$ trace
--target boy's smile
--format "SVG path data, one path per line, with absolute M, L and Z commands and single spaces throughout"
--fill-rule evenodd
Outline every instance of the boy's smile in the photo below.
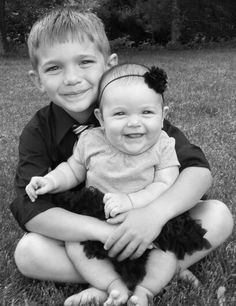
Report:
M 84 38 L 81 42 L 77 40 L 68 40 L 62 43 L 55 43 L 52 45 L 41 46 L 38 50 L 37 55 L 39 60 L 37 76 L 38 80 L 38 86 L 42 92 L 46 92 L 50 100 L 62 108 L 81 123 L 87 119 L 91 113 L 93 105 L 97 98 L 98 84 L 101 77 L 104 72 L 108 68 L 110 59 L 105 60 L 103 55 L 98 49 L 95 44 L 88 39 Z

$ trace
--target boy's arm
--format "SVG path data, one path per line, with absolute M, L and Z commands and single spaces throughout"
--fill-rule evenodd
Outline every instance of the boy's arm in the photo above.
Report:
M 61 208 L 55 206 L 52 194 L 47 194 L 40 196 L 33 204 L 30 200 L 25 191 L 25 187 L 29 182 L 32 176 L 45 176 L 57 159 L 57 152 L 52 144 L 51 139 L 47 144 L 47 139 L 44 138 L 45 134 L 49 139 L 51 134 L 45 127 L 46 132 L 42 133 L 41 129 L 37 127 L 39 126 L 37 115 L 31 121 L 24 129 L 20 137 L 19 148 L 19 159 L 14 182 L 15 186 L 16 195 L 10 206 L 11 211 L 21 228 L 25 231 L 30 231 L 43 234 L 49 237 L 62 240 L 65 236 L 69 239 L 76 239 L 81 229 L 82 233 L 86 228 L 82 228 L 83 222 L 87 217 L 76 215 L 68 211 L 69 208 L 63 203 L 56 204 Z M 64 155 L 66 159 L 71 155 L 75 140 L 77 139 L 76 135 L 72 134 L 66 137 L 66 149 L 68 153 Z M 93 224 L 93 233 L 99 223 L 102 229 L 105 227 L 102 222 L 97 222 L 95 218 L 90 218 L 90 223 Z
M 43 212 L 37 215 L 28 221 L 25 225 L 26 229 L 30 232 L 34 232 L 56 239 L 63 241 L 80 241 L 95 240 L 104 243 L 114 230 L 118 226 L 110 225 L 108 223 L 92 217 L 76 214 L 62 208 L 58 207 L 54 207 Z
M 144 189 L 134 193 L 130 193 L 129 196 L 130 199 L 134 208 L 138 208 L 143 207 L 149 204 L 156 199 L 169 188 L 173 185 L 178 176 L 179 172 L 178 167 L 176 166 L 171 166 L 173 167 L 169 167 L 156 171 L 155 180 L 155 182 L 149 185 Z
M 51 208 L 55 207 L 52 200 L 52 195 L 48 194 L 42 196 L 37 199 L 33 205 L 25 191 L 25 187 L 33 176 L 43 176 L 48 173 L 52 164 L 53 154 L 45 144 L 45 142 L 38 128 L 34 128 L 35 124 L 37 127 L 37 121 L 34 117 L 30 123 L 24 128 L 19 140 L 19 154 L 17 167 L 14 181 L 15 193 L 15 197 L 10 206 L 11 211 L 13 215 L 22 229 L 27 231 L 25 223 L 37 215 Z

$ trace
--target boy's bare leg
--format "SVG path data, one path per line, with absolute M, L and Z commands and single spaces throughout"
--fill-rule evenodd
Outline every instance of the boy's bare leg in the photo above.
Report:
M 204 228 L 207 230 L 205 237 L 211 244 L 213 247 L 207 250 L 198 251 L 190 255 L 185 256 L 184 260 L 179 261 L 180 273 L 197 262 L 203 258 L 220 245 L 231 235 L 233 228 L 233 219 L 231 214 L 229 210 L 225 204 L 219 201 L 215 200 L 207 200 L 199 203 L 193 208 L 190 211 L 191 217 L 197 220 L 201 220 L 202 226 Z M 185 272 L 182 276 L 184 277 Z
M 33 233 L 28 233 L 22 237 L 17 246 L 15 252 L 15 261 L 18 268 L 21 273 L 27 277 L 36 279 L 41 280 L 47 280 L 59 282 L 82 283 L 86 283 L 82 276 L 78 273 L 72 264 L 66 252 L 64 242 L 49 238 L 45 236 L 39 234 Z
M 176 273 L 177 265 L 177 261 L 176 257 L 173 253 L 169 252 L 165 252 L 159 249 L 151 250 L 146 266 L 146 275 L 143 280 L 135 289 L 134 293 L 130 298 L 128 302 L 128 306 L 148 306 L 149 299 L 153 299 L 153 297 L 161 291 L 170 281 Z
M 194 287 L 199 287 L 200 282 L 187 268 L 194 264 L 209 254 L 213 250 L 219 246 L 231 235 L 233 228 L 233 219 L 231 214 L 227 206 L 223 203 L 217 200 L 207 200 L 199 202 L 194 208 L 193 207 L 190 211 L 191 216 L 195 219 L 201 220 L 203 228 L 207 230 L 205 237 L 208 239 L 212 246 L 213 247 L 207 250 L 198 251 L 190 255 L 186 255 L 183 260 L 179 261 L 179 278 L 186 281 L 191 282 Z
M 127 287 L 120 278 L 119 274 L 115 271 L 113 266 L 109 260 L 100 260 L 96 258 L 88 259 L 83 250 L 83 246 L 77 242 L 66 242 L 66 248 L 68 255 L 76 269 L 90 285 L 99 290 L 100 292 L 93 290 L 94 295 L 93 297 L 90 290 L 85 290 L 77 294 L 70 297 L 65 301 L 65 306 L 70 305 L 66 303 L 69 301 L 76 304 L 71 305 L 77 305 L 74 301 L 83 300 L 87 302 L 94 300 L 100 302 L 104 302 L 105 306 L 113 305 L 111 306 L 121 305 L 127 302 L 129 293 L 129 291 Z M 108 298 L 106 294 L 105 300 L 101 300 L 105 298 L 100 293 L 102 292 L 108 292 Z

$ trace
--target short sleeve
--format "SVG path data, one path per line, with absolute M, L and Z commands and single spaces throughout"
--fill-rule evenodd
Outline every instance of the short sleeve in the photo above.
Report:
M 159 163 L 156 168 L 158 170 L 163 169 L 168 167 L 177 166 L 179 167 L 180 166 L 175 149 L 175 140 L 173 137 L 169 137 L 164 131 L 162 131 L 159 141 Z

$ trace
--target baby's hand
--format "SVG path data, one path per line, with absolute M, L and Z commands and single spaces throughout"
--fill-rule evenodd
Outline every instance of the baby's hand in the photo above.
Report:
M 103 200 L 105 205 L 104 208 L 106 218 L 112 217 L 116 216 L 116 215 L 127 211 L 133 208 L 133 206 L 127 194 L 121 193 L 107 193 L 106 195 L 105 193 Z
M 49 192 L 53 190 L 54 186 L 53 182 L 51 179 L 43 177 L 37 176 L 33 177 L 32 176 L 30 183 L 26 186 L 25 190 L 29 197 L 32 202 L 33 202 L 37 199 L 38 195 L 41 195 Z

